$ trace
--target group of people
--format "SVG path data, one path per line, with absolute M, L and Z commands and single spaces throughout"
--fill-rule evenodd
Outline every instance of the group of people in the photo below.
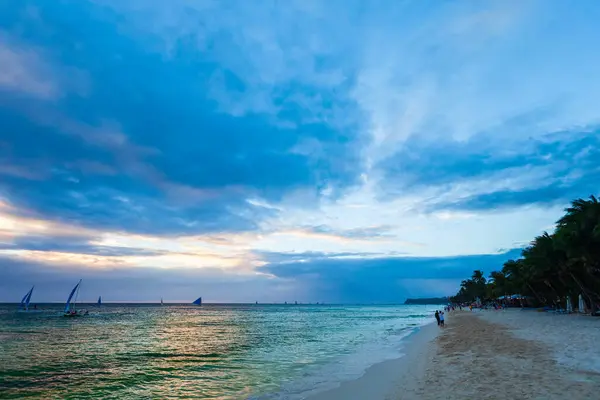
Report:
M 436 310 L 435 315 L 435 317 L 437 321 L 438 326 L 444 327 L 445 326 L 444 323 L 445 320 L 444 313 L 443 311 Z

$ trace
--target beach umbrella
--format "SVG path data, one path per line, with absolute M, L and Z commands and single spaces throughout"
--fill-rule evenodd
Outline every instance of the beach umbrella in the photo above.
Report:
M 585 304 L 583 298 L 583 297 L 580 293 L 579 298 L 579 302 L 578 309 L 580 313 L 584 313 L 585 311 Z

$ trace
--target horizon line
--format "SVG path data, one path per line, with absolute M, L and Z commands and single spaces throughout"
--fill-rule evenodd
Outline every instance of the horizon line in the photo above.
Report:
M 358 302 L 360 303 L 351 302 L 273 302 L 203 302 L 202 305 L 406 305 L 405 302 L 407 299 L 402 302 Z M 160 305 L 162 302 L 148 301 L 103 301 L 101 305 L 112 304 L 155 304 Z M 193 301 L 173 301 L 169 302 L 164 302 L 161 304 L 170 305 L 193 305 Z M 32 303 L 37 305 L 44 304 L 65 304 L 65 301 L 48 301 L 46 302 L 40 302 Z M 0 302 L 0 305 L 19 305 L 22 303 L 13 301 L 11 302 Z M 76 304 L 85 304 L 98 305 L 95 301 L 83 301 Z M 426 304 L 417 304 L 420 305 L 428 305 Z

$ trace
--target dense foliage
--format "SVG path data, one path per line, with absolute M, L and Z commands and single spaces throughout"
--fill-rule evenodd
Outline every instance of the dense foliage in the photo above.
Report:
M 478 297 L 482 299 L 496 299 L 501 296 L 517 294 L 527 296 L 534 305 L 564 305 L 566 298 L 577 299 L 580 294 L 584 297 L 587 307 L 595 311 L 600 303 L 600 202 L 592 195 L 589 200 L 579 199 L 573 201 L 563 217 L 557 221 L 554 233 L 549 234 L 545 232 L 533 240 L 523 251 L 520 259 L 507 261 L 500 271 L 493 271 L 487 280 L 481 270 L 475 270 L 471 278 L 463 281 L 460 290 L 452 300 L 456 302 L 469 302 Z

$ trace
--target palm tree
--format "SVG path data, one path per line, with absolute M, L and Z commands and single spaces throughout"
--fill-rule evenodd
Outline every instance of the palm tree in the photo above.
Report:
M 504 295 L 505 296 L 509 294 L 513 294 L 509 287 L 509 283 L 506 276 L 502 272 L 494 271 L 490 274 L 490 278 L 487 284 L 493 284 L 492 296 L 490 297 L 496 298 Z
M 470 300 L 476 297 L 494 298 L 501 294 L 509 294 L 520 293 L 534 296 L 540 304 L 559 301 L 563 302 L 567 296 L 577 296 L 580 292 L 584 295 L 593 310 L 600 304 L 600 202 L 594 195 L 587 199 L 575 199 L 565 211 L 565 215 L 557 221 L 554 233 L 545 232 L 535 238 L 528 247 L 524 249 L 520 259 L 507 261 L 503 266 L 501 271 L 493 271 L 487 282 L 481 270 L 475 270 L 470 278 L 462 282 L 459 294 L 461 299 Z
M 600 299 L 600 253 L 600 203 L 595 196 L 591 196 L 589 200 L 577 199 L 572 202 L 571 207 L 565 209 L 566 213 L 557 223 L 556 235 L 560 238 L 560 242 L 568 258 L 568 274 L 591 303 L 592 310 Z

